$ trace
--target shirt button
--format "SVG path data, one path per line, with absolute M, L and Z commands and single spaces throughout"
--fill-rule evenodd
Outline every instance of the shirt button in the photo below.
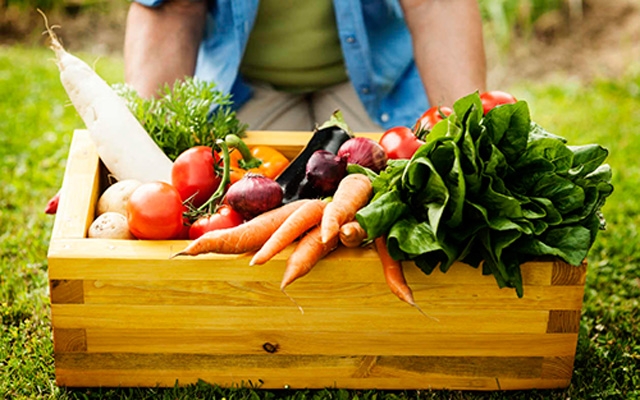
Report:
M 370 90 L 368 86 L 366 86 L 361 88 L 361 93 L 364 94 L 369 94 L 370 92 Z
M 356 42 L 356 38 L 354 36 L 350 36 L 346 37 L 346 43 L 352 44 Z
M 389 114 L 387 113 L 383 113 L 382 115 L 381 113 L 380 120 L 383 122 L 388 122 L 390 118 Z

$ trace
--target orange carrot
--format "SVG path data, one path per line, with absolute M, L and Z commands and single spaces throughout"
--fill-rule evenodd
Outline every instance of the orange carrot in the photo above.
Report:
M 327 202 L 319 199 L 313 199 L 303 205 L 291 214 L 273 234 L 254 256 L 250 262 L 250 265 L 257 265 L 264 264 L 307 231 L 320 223 Z
M 195 255 L 212 252 L 223 254 L 240 254 L 256 250 L 260 248 L 287 218 L 291 214 L 300 207 L 311 200 L 303 199 L 289 203 L 277 208 L 264 213 L 238 226 L 230 228 L 211 231 L 206 233 L 193 241 L 183 250 L 173 256 L 186 255 Z
M 437 319 L 426 314 L 424 312 L 415 301 L 412 291 L 405 278 L 403 268 L 401 261 L 393 259 L 389 253 L 386 243 L 386 237 L 380 236 L 374 240 L 375 246 L 382 264 L 385 280 L 391 291 L 394 294 L 401 300 L 416 308 L 424 315 L 437 321 Z
M 330 241 L 334 236 L 338 236 L 339 232 L 340 226 L 349 221 L 353 220 L 357 211 L 368 203 L 373 193 L 372 183 L 366 175 L 357 173 L 350 174 L 341 180 L 331 202 L 326 207 L 321 223 L 321 235 L 322 241 L 326 243 Z
M 340 228 L 339 234 L 340 242 L 345 246 L 351 248 L 360 246 L 364 242 L 367 237 L 367 233 L 362 227 L 357 220 L 353 220 L 344 224 Z
M 288 258 L 280 289 L 284 292 L 285 288 L 299 278 L 310 272 L 317 262 L 337 247 L 338 243 L 338 236 L 336 236 L 327 243 L 321 242 L 321 234 L 320 225 L 311 230 L 304 236 L 300 240 L 293 252 Z

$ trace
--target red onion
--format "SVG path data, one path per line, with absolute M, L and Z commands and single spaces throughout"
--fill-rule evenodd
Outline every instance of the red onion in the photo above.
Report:
M 305 176 L 307 183 L 310 187 L 312 192 L 321 197 L 331 195 L 335 192 L 339 183 L 346 174 L 347 160 L 345 156 L 338 156 L 327 150 L 317 150 L 312 154 L 307 163 Z
M 239 180 L 230 186 L 226 194 L 227 203 L 246 220 L 248 220 L 258 215 L 282 205 L 283 191 L 279 184 L 272 179 L 259 174 L 247 173 Z
M 348 140 L 342 144 L 337 153 L 338 156 L 346 156 L 348 164 L 357 164 L 370 169 L 377 173 L 386 167 L 388 158 L 384 150 L 379 143 L 372 139 L 364 137 L 356 137 Z

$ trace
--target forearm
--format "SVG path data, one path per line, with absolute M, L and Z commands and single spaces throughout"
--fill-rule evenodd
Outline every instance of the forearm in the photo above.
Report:
M 125 81 L 135 89 L 142 97 L 150 97 L 157 93 L 158 88 L 167 83 L 171 85 L 187 76 L 192 76 L 195 70 L 198 48 L 203 34 L 206 16 L 206 1 L 176 0 L 171 0 L 156 8 L 151 8 L 143 6 L 135 2 L 131 4 L 127 18 L 124 48 L 125 72 Z
M 477 0 L 403 0 L 402 4 L 406 21 L 412 36 L 416 63 L 430 102 L 434 105 L 451 105 L 455 100 L 476 90 L 484 91 L 486 84 L 486 61 L 482 31 L 482 23 Z

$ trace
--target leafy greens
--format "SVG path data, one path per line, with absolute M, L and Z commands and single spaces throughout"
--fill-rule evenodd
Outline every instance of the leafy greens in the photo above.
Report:
M 386 233 L 390 254 L 397 260 L 412 260 L 428 275 L 437 267 L 445 273 L 455 261 L 461 261 L 494 276 L 499 287 L 515 288 L 517 296 L 524 296 L 520 267 L 523 262 L 543 256 L 557 257 L 573 265 L 580 265 L 586 257 L 599 229 L 604 229 L 604 219 L 600 210 L 613 190 L 610 167 L 604 163 L 609 151 L 598 145 L 568 146 L 566 140 L 548 132 L 531 120 L 527 103 L 523 101 L 494 108 L 485 115 L 478 94 L 474 93 L 458 100 L 454 105 L 454 113 L 436 125 L 411 160 L 391 160 L 388 167 L 378 175 L 365 170 L 373 179 L 374 199 L 355 216 L 371 239 Z

